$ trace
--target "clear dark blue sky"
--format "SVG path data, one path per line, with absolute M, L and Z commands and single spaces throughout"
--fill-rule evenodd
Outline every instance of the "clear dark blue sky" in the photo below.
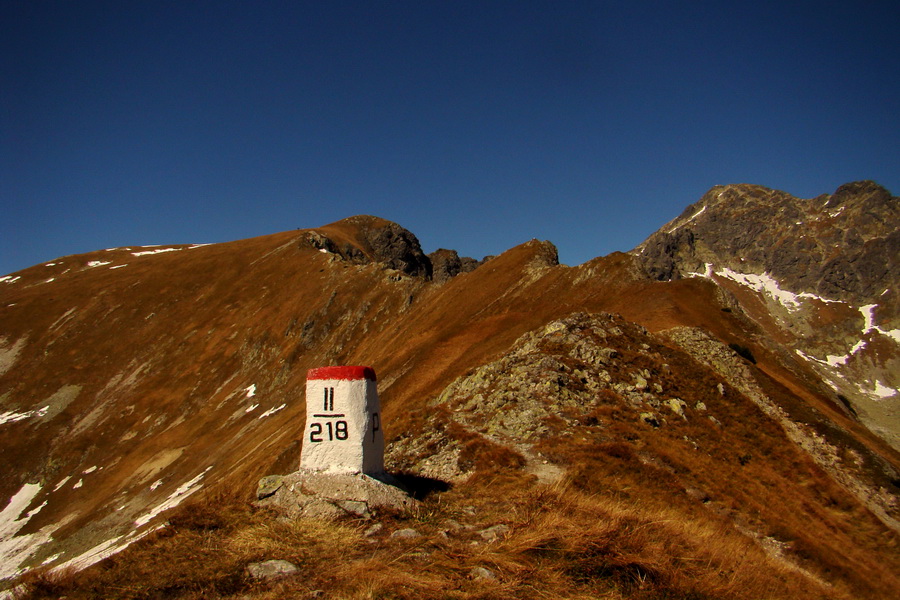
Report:
M 0 23 L 0 275 L 63 255 L 123 245 L 217 242 L 321 225 L 355 214 L 375 214 L 398 222 L 418 235 L 427 252 L 443 246 L 479 258 L 534 238 L 553 240 L 567 265 L 634 246 L 717 183 L 757 183 L 807 198 L 830 192 L 844 182 L 870 178 L 900 194 L 900 2 L 682 2 L 376 1 L 77 1 L 1 0 Z

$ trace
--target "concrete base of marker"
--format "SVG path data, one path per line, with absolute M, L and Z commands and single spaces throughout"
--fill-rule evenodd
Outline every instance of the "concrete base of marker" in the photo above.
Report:
M 256 505 L 275 509 L 291 518 L 307 517 L 332 519 L 348 516 L 359 518 L 369 518 L 380 509 L 394 512 L 407 512 L 418 503 L 409 494 L 398 486 L 397 481 L 384 473 L 375 477 L 362 474 L 340 474 L 301 470 L 285 476 L 269 476 L 259 481 Z

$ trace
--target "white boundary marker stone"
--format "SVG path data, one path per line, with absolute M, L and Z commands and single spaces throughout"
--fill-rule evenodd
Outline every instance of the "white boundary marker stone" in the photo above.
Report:
M 380 407 L 374 369 L 366 366 L 332 366 L 310 369 L 307 374 L 306 393 L 307 416 L 301 455 L 301 470 L 335 473 L 355 474 L 359 473 L 376 475 L 384 472 L 384 439 L 380 419 Z

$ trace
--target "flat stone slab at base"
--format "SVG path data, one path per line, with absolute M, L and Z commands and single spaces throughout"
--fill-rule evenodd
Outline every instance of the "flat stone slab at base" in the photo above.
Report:
M 412 508 L 417 502 L 393 482 L 392 478 L 386 475 L 378 478 L 362 474 L 333 474 L 309 471 L 298 471 L 285 476 L 268 476 L 259 481 L 256 506 L 276 509 L 291 518 L 305 517 L 324 518 L 336 518 L 347 515 L 369 519 L 376 510 L 406 511 Z

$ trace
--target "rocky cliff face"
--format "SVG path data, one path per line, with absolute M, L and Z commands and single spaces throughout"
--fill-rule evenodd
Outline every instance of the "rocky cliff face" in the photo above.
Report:
M 773 336 L 783 342 L 821 375 L 864 422 L 900 447 L 900 312 L 900 205 L 897 198 L 873 181 L 846 183 L 831 194 L 803 200 L 782 192 L 752 185 L 716 186 L 634 250 L 648 278 L 664 281 L 689 277 L 707 277 L 742 300 L 743 308 Z

